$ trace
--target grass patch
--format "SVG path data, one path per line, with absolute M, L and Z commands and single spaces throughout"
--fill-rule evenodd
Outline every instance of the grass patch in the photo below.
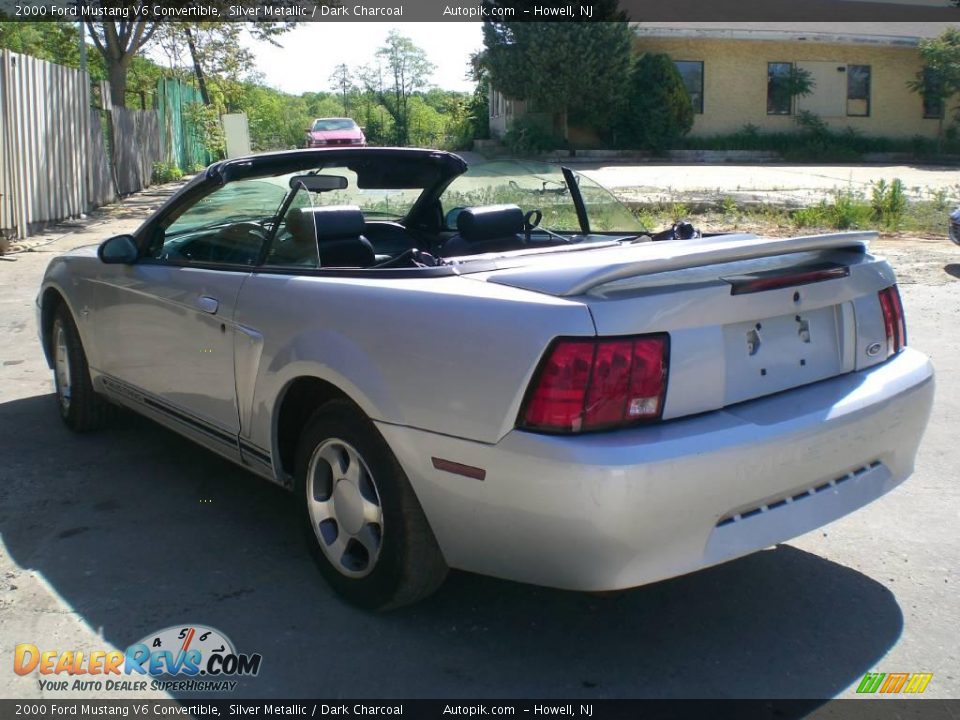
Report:
M 939 237 L 946 237 L 947 213 L 957 202 L 956 194 L 946 191 L 930 192 L 921 200 L 909 200 L 899 179 L 889 183 L 882 181 L 872 184 L 869 195 L 853 190 L 836 191 L 816 204 L 797 209 L 772 204 L 738 205 L 733 198 L 723 197 L 713 205 L 690 205 L 668 201 L 656 204 L 626 203 L 646 231 L 654 231 L 668 227 L 678 220 L 686 219 L 704 231 L 741 231 L 778 235 L 857 230 L 869 230 L 910 233 Z

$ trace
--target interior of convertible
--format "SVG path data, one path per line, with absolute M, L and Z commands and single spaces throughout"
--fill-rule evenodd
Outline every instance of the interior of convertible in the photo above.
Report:
M 148 257 L 177 264 L 212 264 L 302 271 L 327 268 L 379 269 L 424 267 L 469 261 L 479 255 L 499 254 L 642 236 L 644 231 L 632 214 L 605 189 L 583 176 L 553 165 L 508 161 L 477 164 L 455 179 L 436 177 L 424 172 L 342 161 L 309 170 L 230 182 L 172 214 L 162 223 L 148 248 Z

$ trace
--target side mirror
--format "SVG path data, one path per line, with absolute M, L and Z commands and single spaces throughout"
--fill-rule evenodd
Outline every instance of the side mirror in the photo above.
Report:
M 138 258 L 139 252 L 133 237 L 125 234 L 112 237 L 104 241 L 98 248 L 97 254 L 100 260 L 106 264 L 134 264 Z

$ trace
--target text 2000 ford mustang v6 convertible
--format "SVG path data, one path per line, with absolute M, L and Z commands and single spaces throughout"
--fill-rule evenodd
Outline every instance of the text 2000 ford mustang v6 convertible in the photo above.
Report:
M 606 191 L 566 168 L 489 162 L 469 170 L 458 156 L 436 151 L 370 148 L 291 151 L 217 163 L 190 182 L 135 232 L 52 260 L 38 298 L 40 335 L 55 377 L 60 414 L 73 430 L 91 430 L 107 420 L 113 405 L 130 407 L 296 493 L 313 552 L 330 585 L 352 602 L 377 609 L 413 602 L 437 588 L 449 566 L 548 586 L 593 591 L 636 586 L 720 563 L 812 530 L 878 498 L 909 476 L 933 400 L 933 372 L 927 357 L 908 348 L 899 294 L 890 265 L 868 253 L 866 232 L 770 240 L 742 234 L 702 237 L 686 224 L 650 237 Z

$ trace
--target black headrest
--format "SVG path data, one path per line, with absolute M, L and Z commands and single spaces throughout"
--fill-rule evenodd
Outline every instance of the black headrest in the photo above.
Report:
M 460 235 L 469 242 L 479 242 L 518 234 L 524 231 L 524 213 L 517 205 L 505 204 L 467 208 L 460 212 L 457 218 L 457 225 Z
M 364 222 L 362 212 L 358 206 L 328 206 L 312 208 L 292 208 L 287 215 L 287 225 L 294 233 L 303 225 L 310 227 L 310 222 L 318 240 L 321 244 L 326 240 L 341 238 L 356 237 L 362 233 Z

